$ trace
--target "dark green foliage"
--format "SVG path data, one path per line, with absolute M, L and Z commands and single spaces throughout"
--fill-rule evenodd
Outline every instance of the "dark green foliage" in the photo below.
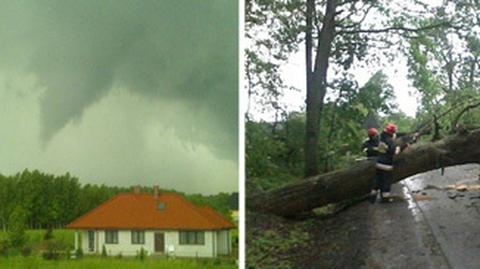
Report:
M 68 246 L 63 242 L 59 240 L 54 239 L 50 239 L 50 240 L 44 242 L 44 247 L 45 251 L 43 252 L 42 257 L 47 260 L 56 260 L 60 258 L 61 258 L 62 254 L 69 252 Z
M 67 260 L 71 259 L 72 250 L 69 246 L 65 246 L 67 247 L 64 250 L 64 256 Z
M 147 254 L 143 247 L 141 247 L 140 251 L 137 252 L 137 256 L 135 256 L 139 259 L 143 261 L 144 260 L 145 260 Z
M 53 239 L 53 230 L 50 226 L 46 231 L 44 236 L 44 240 L 48 240 Z
M 108 256 L 107 253 L 105 245 L 103 245 L 102 248 L 101 256 L 104 258 L 106 258 Z
M 21 255 L 25 257 L 30 256 L 32 252 L 32 248 L 31 245 L 27 244 L 23 246 L 20 251 Z
M 26 233 L 25 235 L 27 217 L 26 216 L 27 212 L 20 206 L 16 206 L 9 218 L 8 227 L 8 239 L 12 248 L 18 249 L 22 248 L 26 242 Z
M 122 252 L 118 253 L 115 257 L 118 259 L 122 259 L 123 257 L 122 253 L 120 253 Z
M 0 256 L 7 256 L 9 253 L 10 245 L 9 247 L 9 242 L 6 240 L 0 240 Z
M 229 193 L 222 192 L 220 193 L 206 196 L 201 194 L 196 194 L 186 195 L 186 198 L 191 201 L 195 204 L 201 206 L 210 206 L 216 210 L 224 216 L 228 218 L 230 217 L 230 204 L 231 194 Z
M 81 259 L 82 258 L 84 254 L 82 248 L 80 247 L 78 247 L 75 252 L 75 256 L 77 259 Z

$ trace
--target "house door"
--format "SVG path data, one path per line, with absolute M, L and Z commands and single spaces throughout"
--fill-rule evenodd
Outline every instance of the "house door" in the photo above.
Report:
M 91 231 L 88 231 L 88 248 L 90 252 L 92 252 L 96 249 L 94 249 L 95 243 L 95 232 L 93 230 L 89 230 Z
M 154 237 L 155 247 L 155 252 L 159 252 L 163 253 L 164 251 L 164 233 L 155 233 Z

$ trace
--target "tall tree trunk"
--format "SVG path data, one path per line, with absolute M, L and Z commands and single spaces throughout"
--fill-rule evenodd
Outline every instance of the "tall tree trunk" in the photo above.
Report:
M 476 57 L 475 55 L 474 58 L 472 62 L 471 63 L 470 67 L 469 82 L 469 87 L 473 88 L 474 87 L 475 71 L 478 59 L 477 55 Z
M 320 122 L 326 91 L 327 73 L 332 44 L 335 36 L 335 19 L 337 3 L 338 0 L 327 0 L 325 15 L 322 22 L 322 27 L 318 37 L 314 70 L 311 76 L 311 82 L 307 86 L 306 113 L 306 128 L 305 151 L 305 176 L 310 176 L 318 174 L 319 170 L 318 163 L 318 145 L 320 129 Z
M 313 42 L 312 38 L 313 24 L 313 20 L 315 5 L 315 0 L 307 0 L 306 3 L 306 34 L 305 38 L 306 56 L 306 88 L 309 89 L 311 88 L 312 66 L 312 54 Z
M 365 161 L 354 164 L 350 167 L 306 179 L 263 193 L 250 196 L 247 201 L 247 207 L 251 210 L 269 213 L 284 216 L 293 216 L 331 203 L 335 203 L 367 194 L 370 190 L 375 173 L 374 161 Z M 442 167 L 471 163 L 480 163 L 480 128 L 469 133 L 449 136 L 437 142 L 411 146 L 395 158 L 394 183 L 410 176 Z
M 247 102 L 247 108 L 245 113 L 245 117 L 246 121 L 249 121 L 250 119 L 250 111 L 253 87 L 252 86 L 252 80 L 250 70 L 250 61 L 249 63 L 247 60 L 245 69 L 247 78 L 248 97 Z

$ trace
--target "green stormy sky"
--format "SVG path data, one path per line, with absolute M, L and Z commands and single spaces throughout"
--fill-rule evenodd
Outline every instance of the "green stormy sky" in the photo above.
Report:
M 9 175 L 27 168 L 58 174 L 68 172 L 80 178 L 81 182 L 113 185 L 154 184 L 190 193 L 197 192 L 208 193 L 238 191 L 238 3 L 229 0 L 95 1 L 37 1 L 13 1 L 2 1 L 0 12 L 0 173 Z

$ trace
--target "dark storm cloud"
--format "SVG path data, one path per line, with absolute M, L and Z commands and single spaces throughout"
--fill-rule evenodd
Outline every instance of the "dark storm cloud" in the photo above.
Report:
M 40 100 L 41 139 L 45 144 L 69 123 L 81 119 L 85 110 L 106 96 L 115 88 L 124 88 L 153 100 L 160 100 L 184 108 L 186 115 L 169 120 L 159 115 L 166 128 L 172 128 L 178 137 L 186 141 L 208 145 L 221 158 L 236 159 L 237 137 L 237 75 L 237 1 L 197 1 L 187 0 L 153 1 L 63 1 L 8 1 L 3 3 L 0 12 L 0 56 L 4 59 L 0 65 L 0 69 L 6 72 L 33 73 L 44 92 Z

